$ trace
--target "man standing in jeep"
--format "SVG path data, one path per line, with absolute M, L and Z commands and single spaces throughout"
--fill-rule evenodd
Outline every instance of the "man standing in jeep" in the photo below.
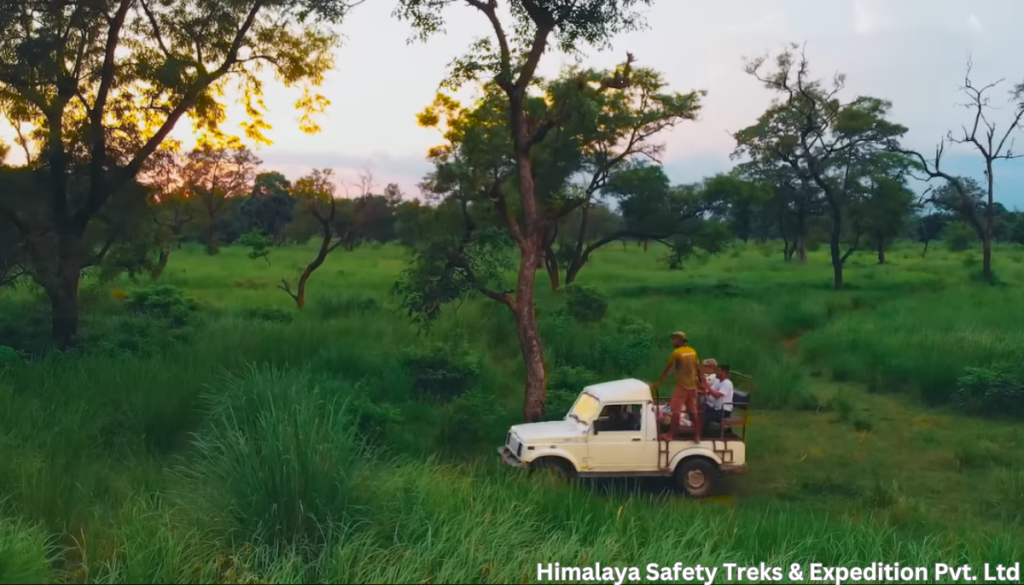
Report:
M 674 349 L 666 366 L 658 380 L 649 386 L 656 390 L 670 370 L 674 370 L 675 386 L 670 401 L 671 419 L 669 432 L 661 436 L 662 440 L 670 441 L 676 439 L 679 431 L 681 410 L 685 406 L 690 414 L 696 443 L 701 441 L 702 415 L 698 406 L 698 393 L 707 392 L 707 382 L 700 372 L 700 361 L 694 348 L 690 347 L 685 332 L 673 332 L 671 338 Z

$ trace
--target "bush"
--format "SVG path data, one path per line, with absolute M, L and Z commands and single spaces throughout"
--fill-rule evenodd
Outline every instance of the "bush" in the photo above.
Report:
M 477 451 L 481 444 L 501 444 L 510 425 L 497 397 L 481 388 L 476 388 L 453 401 L 447 414 L 441 422 L 442 429 L 441 436 L 445 446 L 457 452 L 466 453 Z
M 580 324 L 591 324 L 601 322 L 607 314 L 608 304 L 606 299 L 594 289 L 577 284 L 573 284 L 566 288 L 566 307 L 569 314 Z
M 990 367 L 982 367 L 966 368 L 964 374 L 958 380 L 957 390 L 954 394 L 954 400 L 958 407 L 971 414 L 992 416 L 1009 415 L 1013 416 L 1024 414 L 1024 376 L 1018 366 L 1004 365 L 997 365 Z
M 632 317 L 622 317 L 617 324 L 617 336 L 603 338 L 602 345 L 604 352 L 622 373 L 636 371 L 647 359 L 656 348 L 653 326 L 645 321 Z
M 357 477 L 363 459 L 352 415 L 338 397 L 326 395 L 323 382 L 303 372 L 264 368 L 251 370 L 247 375 L 229 378 L 223 388 L 208 397 L 213 423 L 211 428 L 195 440 L 197 460 L 193 468 L 182 474 L 199 486 L 207 486 L 212 515 L 229 531 L 237 531 L 248 542 L 267 540 L 275 543 L 316 542 L 347 517 L 354 503 Z
M 198 304 L 195 300 L 188 297 L 178 288 L 170 285 L 157 285 L 139 289 L 131 293 L 127 300 L 128 309 L 135 314 L 145 316 L 162 321 L 174 327 L 183 327 L 187 325 L 198 308 Z
M 961 252 L 966 250 L 977 240 L 977 236 L 971 227 L 962 222 L 953 222 L 946 227 L 945 234 L 946 244 L 949 250 L 955 252 Z
M 240 245 L 249 248 L 248 257 L 253 260 L 262 258 L 269 264 L 269 257 L 271 241 L 268 237 L 261 232 L 257 231 L 251 231 L 241 236 L 236 242 Z
M 429 397 L 452 400 L 461 396 L 470 390 L 480 374 L 480 364 L 477 356 L 468 352 L 455 349 L 448 346 L 434 345 L 412 351 L 404 359 L 404 366 L 413 381 L 413 388 L 418 392 Z
M 24 357 L 22 353 L 8 346 L 0 345 L 0 373 L 9 368 L 24 362 Z

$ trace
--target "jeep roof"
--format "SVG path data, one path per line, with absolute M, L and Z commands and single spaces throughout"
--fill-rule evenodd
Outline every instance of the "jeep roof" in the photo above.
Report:
M 629 402 L 643 402 L 651 399 L 651 390 L 647 383 L 637 379 L 626 379 L 587 386 L 582 390 L 596 397 L 601 403 Z

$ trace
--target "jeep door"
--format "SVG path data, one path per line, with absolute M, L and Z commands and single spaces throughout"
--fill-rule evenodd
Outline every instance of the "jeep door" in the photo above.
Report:
M 656 442 L 644 440 L 649 422 L 641 402 L 620 404 L 606 404 L 598 417 L 591 426 L 588 436 L 587 448 L 590 471 L 602 473 L 607 472 L 627 472 L 646 471 L 656 467 Z

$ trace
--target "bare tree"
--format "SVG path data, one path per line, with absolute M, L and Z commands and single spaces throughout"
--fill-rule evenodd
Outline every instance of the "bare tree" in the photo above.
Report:
M 1013 133 L 1024 129 L 1024 83 L 1018 84 L 1009 93 L 1009 103 L 1014 108 L 1009 124 L 1000 130 L 995 122 L 990 120 L 989 112 L 999 109 L 991 104 L 988 93 L 1002 83 L 1005 78 L 983 86 L 977 86 L 971 81 L 972 60 L 968 59 L 964 83 L 959 89 L 968 97 L 968 101 L 960 105 L 973 112 L 973 121 L 970 126 L 962 125 L 959 135 L 950 130 L 946 136 L 937 146 L 933 158 L 928 160 L 918 152 L 902 150 L 906 154 L 916 157 L 929 180 L 942 178 L 957 192 L 960 200 L 954 209 L 978 234 L 983 246 L 983 259 L 982 276 L 989 283 L 993 283 L 992 262 L 992 241 L 995 229 L 996 209 L 994 199 L 994 161 L 1015 159 L 1024 156 L 1013 152 Z M 979 201 L 962 177 L 951 175 L 941 169 L 941 160 L 947 146 L 966 144 L 973 145 L 983 159 L 985 167 L 985 201 Z M 980 207 L 982 213 L 979 219 L 977 212 Z
M 292 194 L 303 202 L 310 214 L 319 223 L 321 234 L 321 242 L 316 257 L 304 268 L 299 277 L 294 292 L 287 278 L 283 279 L 279 288 L 288 294 L 296 303 L 297 308 L 301 310 L 305 307 L 305 295 L 307 282 L 311 276 L 324 262 L 329 253 L 344 243 L 344 239 L 333 240 L 337 231 L 335 225 L 338 205 L 332 169 L 313 170 L 310 174 L 296 181 Z

